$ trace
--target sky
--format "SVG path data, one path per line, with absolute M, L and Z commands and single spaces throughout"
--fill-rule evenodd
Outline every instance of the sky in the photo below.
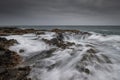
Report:
M 0 0 L 0 25 L 120 25 L 120 0 Z

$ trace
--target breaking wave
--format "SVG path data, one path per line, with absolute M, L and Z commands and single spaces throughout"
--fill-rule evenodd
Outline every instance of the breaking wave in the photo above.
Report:
M 31 77 L 34 80 L 120 80 L 120 75 L 119 77 L 120 71 L 120 36 L 118 35 L 103 35 L 98 33 L 90 32 L 91 33 L 86 32 L 82 33 L 66 32 L 59 34 L 55 32 L 45 31 L 44 34 L 38 34 L 32 33 L 34 34 L 16 35 L 6 36 L 7 39 L 15 39 L 17 40 L 19 44 L 15 44 L 15 45 L 10 47 L 10 51 L 11 50 L 18 52 L 24 59 L 24 65 L 30 65 L 32 69 L 30 75 L 27 77 Z

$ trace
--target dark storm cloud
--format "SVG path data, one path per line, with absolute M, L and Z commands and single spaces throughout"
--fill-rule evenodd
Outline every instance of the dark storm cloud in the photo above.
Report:
M 27 6 L 27 2 L 24 0 L 0 0 L 0 14 L 12 14 L 10 13 L 15 14 L 21 12 L 25 10 Z
M 32 12 L 36 11 L 39 12 L 43 12 L 44 14 L 44 11 L 63 12 L 75 12 L 73 13 L 77 12 L 88 11 L 99 12 L 103 13 L 106 12 L 104 13 L 109 12 L 116 13 L 120 11 L 120 0 L 0 0 L 0 14 L 11 14 L 20 13 L 18 12 L 22 13 L 31 11 Z
M 34 5 L 33 7 L 38 10 L 44 10 L 42 11 L 46 10 L 51 11 L 68 12 L 75 12 L 73 13 L 78 12 L 89 11 L 105 13 L 110 12 L 115 13 L 120 11 L 120 0 L 32 0 L 28 3 L 31 3 L 31 8 L 33 4 Z
M 75 24 L 73 25 L 80 24 L 100 24 L 120 24 L 120 0 L 0 0 L 0 25 L 21 24 L 40 24 L 45 25 L 58 24 Z

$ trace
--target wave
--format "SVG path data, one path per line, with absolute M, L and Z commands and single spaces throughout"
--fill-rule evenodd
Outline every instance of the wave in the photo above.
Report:
M 10 51 L 11 50 L 18 52 L 21 56 L 23 56 L 25 61 L 24 65 L 31 65 L 32 69 L 30 74 L 29 77 L 30 77 L 34 80 L 119 80 L 120 78 L 119 73 L 120 75 L 120 35 L 105 35 L 93 32 L 80 32 L 78 33 L 67 31 L 59 33 L 52 31 L 45 31 L 45 33 L 43 34 L 36 34 L 36 33 L 20 35 L 16 35 L 4 36 L 8 39 L 15 39 L 17 40 L 19 44 L 15 44 L 15 45 L 10 47 Z

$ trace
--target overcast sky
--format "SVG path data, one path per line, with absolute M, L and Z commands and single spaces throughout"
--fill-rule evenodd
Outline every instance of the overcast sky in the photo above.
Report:
M 120 25 L 120 0 L 0 0 L 0 25 Z

